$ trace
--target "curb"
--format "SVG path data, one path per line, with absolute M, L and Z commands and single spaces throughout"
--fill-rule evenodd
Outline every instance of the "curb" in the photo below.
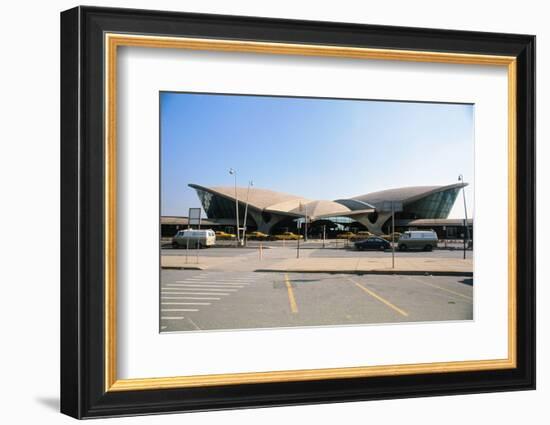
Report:
M 337 274 L 347 274 L 364 275 L 368 274 L 377 275 L 417 275 L 425 276 L 423 275 L 442 276 L 456 276 L 473 277 L 473 272 L 447 271 L 427 271 L 405 270 L 363 270 L 365 271 L 357 270 L 288 270 L 266 269 L 257 269 L 253 272 L 282 273 L 314 273 Z

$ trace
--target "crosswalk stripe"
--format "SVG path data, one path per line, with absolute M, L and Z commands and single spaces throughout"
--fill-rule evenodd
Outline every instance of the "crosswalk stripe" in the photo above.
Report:
M 180 320 L 185 318 L 183 317 L 167 316 L 161 316 L 161 319 L 164 320 Z
M 234 280 L 254 280 L 258 278 L 257 276 L 246 277 L 246 276 L 239 277 L 235 277 L 219 276 L 211 275 L 209 276 L 202 276 L 198 277 L 198 276 L 187 277 L 186 279 L 194 280 L 211 279 Z
M 207 279 L 209 278 L 205 276 L 203 277 L 194 277 L 186 278 L 186 280 L 195 281 L 201 281 L 205 279 Z
M 211 305 L 211 303 L 199 302 L 200 303 L 190 302 L 192 303 L 186 302 L 161 302 L 162 305 Z
M 235 281 L 231 282 L 227 281 L 205 281 L 193 280 L 189 280 L 185 279 L 187 280 L 183 280 L 175 281 L 175 283 L 202 284 L 211 284 L 222 285 L 220 284 L 227 285 L 247 285 L 251 282 L 239 282 Z
M 231 285 L 246 285 L 249 283 L 247 282 L 233 282 L 211 281 L 196 281 L 182 280 L 179 280 L 175 281 L 170 281 L 164 282 L 162 283 L 169 284 L 192 284 L 201 285 L 207 284 L 219 285 L 221 284 L 226 285 L 224 284 Z
M 191 287 L 212 288 L 217 288 L 217 289 L 221 288 L 225 289 L 226 288 L 242 288 L 245 286 L 241 285 L 219 285 L 201 284 L 197 284 L 177 283 L 173 283 L 169 284 L 166 284 L 166 286 L 187 287 Z
M 232 282 L 239 283 L 250 283 L 254 281 L 256 279 L 231 279 L 225 278 L 227 279 L 219 279 L 218 281 L 227 282 L 234 283 Z M 213 278 L 212 280 L 214 280 Z
M 229 280 L 254 280 L 257 278 L 255 277 L 224 277 L 224 279 Z
M 190 286 L 187 286 L 183 287 L 165 287 L 161 289 L 164 291 L 197 291 L 199 290 L 209 292 L 220 292 L 220 290 L 223 292 L 235 292 L 239 289 L 233 288 L 205 288 L 200 286 L 196 286 L 188 287 Z
M 245 281 L 250 282 L 256 280 L 255 278 L 223 278 L 223 277 L 219 279 L 221 280 L 228 281 Z
M 189 297 L 180 295 L 168 296 L 164 296 L 163 294 L 162 299 L 166 299 L 185 300 L 221 300 L 221 298 L 215 297 Z M 172 295 L 174 294 L 170 294 L 168 295 Z
M 162 309 L 163 312 L 175 312 L 179 311 L 184 312 L 196 312 L 200 310 L 198 309 Z
M 163 292 L 163 294 L 175 295 L 179 294 L 184 295 L 204 295 L 227 296 L 231 294 L 227 293 L 214 293 L 194 292 L 185 292 L 177 291 L 175 292 Z

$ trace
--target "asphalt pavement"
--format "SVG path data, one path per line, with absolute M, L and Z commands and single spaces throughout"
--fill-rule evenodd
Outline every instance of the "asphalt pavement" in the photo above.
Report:
M 161 270 L 160 331 L 167 332 L 318 326 L 361 325 L 367 324 L 473 320 L 473 280 L 466 277 L 379 275 L 359 274 L 355 275 L 312 273 L 264 273 L 249 271 L 239 272 L 190 270 Z M 216 252 L 212 249 L 203 251 Z

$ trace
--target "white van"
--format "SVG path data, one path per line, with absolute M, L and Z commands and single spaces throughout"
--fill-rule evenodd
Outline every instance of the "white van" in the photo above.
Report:
M 187 247 L 192 248 L 198 248 L 207 247 L 215 245 L 216 241 L 216 237 L 214 231 L 210 229 L 201 230 L 193 229 L 187 229 L 178 231 L 172 240 L 172 244 L 173 248 Z
M 437 247 L 438 242 L 438 238 L 436 232 L 432 230 L 415 230 L 411 231 L 407 231 L 402 234 L 398 241 L 398 250 L 405 251 L 409 249 L 421 249 L 427 251 L 432 251 L 432 249 Z

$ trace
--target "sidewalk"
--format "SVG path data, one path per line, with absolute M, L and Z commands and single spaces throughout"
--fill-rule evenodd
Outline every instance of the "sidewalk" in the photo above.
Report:
M 260 260 L 256 252 L 238 257 L 199 257 L 199 263 L 196 262 L 196 256 L 189 256 L 187 263 L 184 256 L 161 256 L 161 265 L 163 269 L 192 269 L 226 271 L 289 272 L 318 273 L 346 273 L 359 274 L 363 273 L 382 274 L 421 274 L 473 276 L 473 263 L 471 259 L 419 257 L 400 257 L 395 259 L 395 268 L 392 268 L 391 257 L 377 258 L 334 258 L 330 257 L 316 258 L 305 256 L 298 258 L 273 258 Z
M 316 258 L 290 259 L 278 262 L 255 271 L 272 272 L 293 272 L 316 273 L 355 273 L 390 274 L 422 274 L 473 276 L 473 265 L 471 259 L 448 259 L 426 257 L 420 258 L 405 258 L 401 257 L 395 259 L 395 268 L 392 268 L 391 258 Z

